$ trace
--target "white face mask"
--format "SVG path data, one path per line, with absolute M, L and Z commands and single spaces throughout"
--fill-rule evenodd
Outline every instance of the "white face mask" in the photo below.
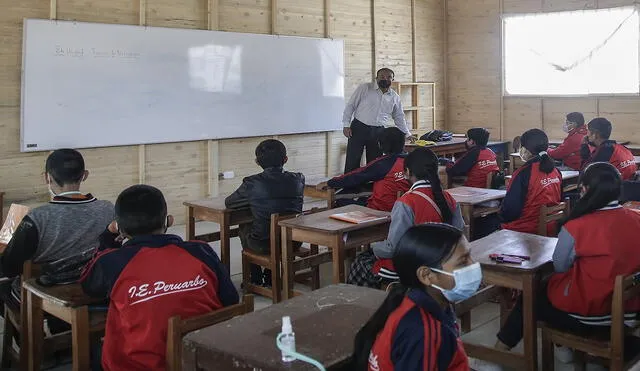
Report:
M 566 121 L 563 125 L 563 129 L 562 127 L 563 132 L 568 133 L 570 132 L 570 128 L 568 123 Z
M 435 288 L 441 291 L 445 297 L 449 302 L 454 303 L 467 299 L 477 292 L 482 280 L 482 273 L 480 263 L 475 263 L 463 268 L 455 270 L 451 273 L 433 268 L 430 270 L 443 274 L 454 277 L 455 284 L 454 288 L 450 290 L 446 290 L 436 285 L 431 285 Z

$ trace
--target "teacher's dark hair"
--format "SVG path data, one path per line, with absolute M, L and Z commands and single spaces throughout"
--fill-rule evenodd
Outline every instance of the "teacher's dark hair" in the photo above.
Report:
M 540 169 L 546 174 L 551 173 L 555 168 L 555 164 L 553 160 L 546 152 L 548 148 L 548 138 L 545 132 L 539 129 L 530 129 L 522 134 L 521 139 L 521 145 L 525 148 L 532 154 L 540 158 Z M 540 155 L 543 151 L 544 155 Z
M 607 162 L 597 162 L 588 166 L 581 177 L 580 186 L 587 187 L 587 192 L 580 198 L 572 209 L 568 217 L 567 217 L 559 223 L 560 227 L 571 220 L 576 219 L 593 212 L 604 207 L 611 202 L 619 199 L 622 187 L 622 180 L 620 172 L 611 164 Z
M 368 370 L 368 361 L 371 350 L 379 332 L 382 331 L 388 318 L 400 305 L 409 289 L 425 290 L 423 284 L 418 280 L 417 273 L 418 268 L 424 266 L 434 268 L 442 268 L 442 263 L 450 258 L 459 242 L 463 236 L 461 231 L 450 225 L 439 223 L 428 223 L 410 227 L 398 243 L 398 250 L 396 255 L 393 259 L 394 266 L 399 276 L 399 283 L 392 284 L 385 300 L 369 320 L 356 335 L 354 342 L 353 364 L 351 370 L 364 371 Z
M 452 223 L 453 213 L 444 195 L 440 179 L 438 173 L 439 164 L 438 159 L 434 152 L 427 148 L 419 147 L 410 153 L 406 158 L 404 164 L 405 169 L 411 175 L 415 176 L 417 180 L 426 180 L 431 186 L 434 200 L 442 215 L 442 221 L 447 224 Z
M 376 73 L 376 77 L 381 76 L 379 75 L 383 72 L 387 72 L 391 74 L 392 78 L 396 77 L 395 76 L 394 71 L 388 68 L 380 68 Z

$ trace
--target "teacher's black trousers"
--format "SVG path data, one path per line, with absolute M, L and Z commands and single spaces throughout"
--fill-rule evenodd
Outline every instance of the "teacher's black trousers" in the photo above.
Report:
M 346 154 L 345 169 L 345 173 L 349 172 L 360 167 L 363 150 L 366 148 L 366 159 L 367 163 L 371 162 L 382 155 L 382 151 L 379 145 L 379 137 L 384 129 L 382 126 L 370 126 L 363 123 L 356 119 L 354 119 L 351 124 L 352 135 L 348 142 Z

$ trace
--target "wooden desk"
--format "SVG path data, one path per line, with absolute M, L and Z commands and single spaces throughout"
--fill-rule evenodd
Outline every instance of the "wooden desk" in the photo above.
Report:
M 286 220 L 279 222 L 282 229 L 283 292 L 283 298 L 287 299 L 293 296 L 293 276 L 291 267 L 294 258 L 293 249 L 293 241 L 305 242 L 322 246 L 326 246 L 332 251 L 333 271 L 333 283 L 341 283 L 345 281 L 345 262 L 346 250 L 386 239 L 390 222 L 390 213 L 386 212 L 373 210 L 359 205 L 349 205 L 342 207 Z M 351 212 L 354 211 L 363 211 L 384 217 L 386 219 L 358 224 L 354 224 L 332 219 L 330 215 L 340 213 Z
M 290 316 L 296 337 L 296 350 L 322 363 L 329 370 L 343 366 L 353 352 L 353 340 L 357 332 L 378 308 L 387 296 L 384 291 L 342 284 L 328 286 L 299 297 L 270 306 L 262 310 L 234 318 L 228 321 L 205 328 L 186 335 L 183 341 L 185 351 L 184 370 L 252 370 L 273 371 L 286 369 L 291 370 L 316 370 L 313 366 L 298 361 L 288 364 L 281 363 L 281 353 L 275 345 L 275 336 L 281 332 L 281 320 L 283 316 Z
M 498 190 L 478 188 L 468 187 L 465 186 L 448 189 L 447 191 L 455 200 L 459 204 L 461 208 L 462 215 L 466 225 L 468 225 L 470 230 L 469 232 L 470 236 L 473 226 L 473 222 L 474 218 L 479 217 L 493 213 L 498 212 L 499 207 L 486 208 L 478 207 L 481 204 L 489 201 L 502 200 L 506 194 L 506 190 Z
M 239 225 L 253 221 L 252 215 L 249 209 L 243 209 L 235 210 L 227 209 L 224 202 L 225 197 L 216 198 L 183 203 L 187 208 L 187 213 L 186 236 L 187 240 L 199 240 L 207 242 L 216 241 L 220 241 L 221 260 L 230 272 L 230 238 L 237 236 L 238 229 L 231 230 L 231 226 Z M 210 221 L 219 224 L 220 228 L 220 232 L 195 236 L 195 224 L 196 220 Z
M 441 156 L 450 156 L 466 152 L 465 142 L 468 139 L 464 138 L 455 137 L 450 140 L 451 141 L 439 142 L 433 145 L 426 146 L 423 148 L 427 148 L 433 151 L 436 155 Z M 405 151 L 410 152 L 417 148 L 422 147 L 412 143 L 406 143 L 405 146 Z
M 38 284 L 35 279 L 24 281 L 23 286 L 27 293 L 28 319 L 27 324 L 28 332 L 22 342 L 22 351 L 26 352 L 28 360 L 28 370 L 32 371 L 39 370 L 42 359 L 42 346 L 44 338 L 43 327 L 44 313 L 48 313 L 70 324 L 72 329 L 73 359 L 73 370 L 88 370 L 90 366 L 90 319 L 88 305 L 103 303 L 106 299 L 96 299 L 86 296 L 82 290 L 80 284 L 62 285 L 50 287 L 45 287 Z M 100 323 L 94 328 L 104 330 L 104 321 L 107 311 L 96 313 L 96 319 Z
M 315 187 L 319 184 L 327 181 L 331 179 L 330 177 L 311 177 L 305 179 L 304 196 L 307 197 L 322 199 L 327 201 L 327 208 L 331 208 L 334 206 L 335 196 L 335 190 L 330 188 L 323 190 L 319 190 Z
M 485 283 L 502 287 L 523 290 L 524 355 L 513 352 L 503 352 L 492 347 L 496 337 L 485 339 L 492 342 L 486 346 L 477 342 L 470 342 L 473 332 L 463 335 L 464 346 L 468 356 L 484 359 L 488 361 L 503 364 L 512 368 L 533 371 L 537 370 L 537 332 L 535 312 L 536 288 L 541 274 L 552 271 L 552 256 L 558 238 L 545 237 L 506 230 L 502 230 L 471 243 L 471 254 L 474 260 L 482 264 L 483 278 Z M 499 264 L 488 258 L 491 253 L 500 253 L 530 256 L 530 260 L 525 262 L 521 265 Z

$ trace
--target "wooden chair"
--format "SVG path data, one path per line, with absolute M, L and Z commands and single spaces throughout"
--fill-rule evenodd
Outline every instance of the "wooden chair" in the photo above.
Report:
M 171 317 L 168 322 L 166 352 L 166 366 L 167 371 L 180 371 L 182 368 L 182 339 L 185 334 L 212 325 L 229 320 L 234 317 L 253 312 L 254 308 L 254 300 L 253 295 L 244 295 L 241 303 L 229 306 L 219 310 L 202 315 L 186 319 L 182 319 L 178 316 Z
M 9 209 L 6 219 L 0 230 L 0 253 L 2 253 L 6 247 L 14 232 L 24 217 L 29 211 L 29 207 L 23 205 L 17 204 L 12 204 Z M 0 216 L 2 214 L 0 211 Z
M 542 206 L 540 210 L 537 234 L 541 236 L 549 236 L 548 229 L 549 223 L 556 222 L 563 218 L 567 213 L 567 202 L 562 202 L 558 204 L 553 206 Z
M 627 370 L 640 360 L 640 353 L 632 359 L 627 355 L 625 364 L 625 335 L 631 335 L 640 325 L 636 324 L 635 328 L 625 327 L 624 320 L 624 303 L 630 299 L 640 297 L 640 271 L 626 277 L 621 275 L 616 277 L 612 301 L 612 322 L 609 333 L 600 337 L 596 336 L 590 337 L 580 336 L 554 329 L 543 323 L 538 324 L 542 331 L 542 348 L 543 370 L 554 371 L 554 353 L 553 344 L 564 346 L 575 350 L 576 359 L 581 361 L 576 364 L 576 369 L 585 370 L 584 355 L 588 354 L 609 360 L 609 370 L 614 371 Z
M 245 293 L 254 293 L 271 298 L 274 304 L 280 302 L 282 297 L 282 261 L 281 238 L 281 228 L 278 226 L 280 221 L 295 217 L 295 215 L 282 216 L 278 214 L 272 214 L 270 228 L 270 255 L 264 255 L 255 253 L 245 249 L 242 253 L 242 263 L 243 285 Z M 271 270 L 272 274 L 271 281 L 271 289 L 264 287 L 252 284 L 250 278 L 250 269 L 251 263 Z M 310 266 L 301 266 L 293 270 L 296 272 L 309 268 L 311 272 L 301 273 L 296 275 L 300 284 L 310 280 L 310 287 L 314 290 L 320 288 L 320 283 L 319 268 L 317 264 Z M 296 252 L 296 256 L 303 258 L 319 255 L 319 246 L 310 244 L 310 248 L 301 248 Z M 306 214 L 313 213 L 321 211 L 326 209 L 315 208 L 305 213 Z

